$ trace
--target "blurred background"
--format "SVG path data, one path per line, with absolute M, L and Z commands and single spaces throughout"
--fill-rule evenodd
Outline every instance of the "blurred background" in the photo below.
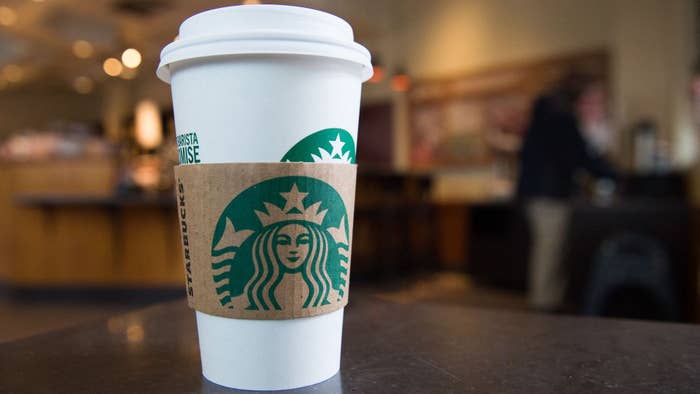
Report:
M 697 66 L 700 3 L 693 0 L 346 0 L 274 2 L 322 9 L 346 19 L 354 28 L 356 39 L 373 53 L 374 77 L 364 85 L 358 143 L 359 172 L 352 263 L 354 296 L 370 294 L 396 303 L 436 302 L 547 313 L 563 313 L 692 322 L 698 321 L 699 174 L 700 70 Z M 0 342 L 6 341 L 184 295 L 184 279 L 172 187 L 172 167 L 178 159 L 169 87 L 154 76 L 161 48 L 177 38 L 179 23 L 198 11 L 242 2 L 203 0 L 0 0 Z M 124 330 L 134 340 L 144 337 L 137 325 Z

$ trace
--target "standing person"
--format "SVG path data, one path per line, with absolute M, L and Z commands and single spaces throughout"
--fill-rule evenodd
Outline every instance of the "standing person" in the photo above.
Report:
M 586 142 L 583 131 L 587 126 L 585 121 L 595 114 L 605 114 L 605 95 L 600 81 L 582 74 L 571 74 L 561 80 L 554 89 L 537 99 L 534 105 L 530 123 L 523 142 L 520 157 L 520 171 L 517 188 L 518 196 L 525 204 L 533 241 L 530 256 L 529 281 L 529 303 L 535 309 L 545 311 L 556 311 L 562 307 L 567 283 L 565 270 L 561 261 L 569 215 L 568 200 L 578 192 L 574 175 L 581 171 L 585 171 L 596 177 L 614 177 L 615 172 L 599 153 L 601 147 Z

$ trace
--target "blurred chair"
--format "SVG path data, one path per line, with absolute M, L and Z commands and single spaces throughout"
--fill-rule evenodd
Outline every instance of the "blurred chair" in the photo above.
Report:
M 473 204 L 470 208 L 470 219 L 469 242 L 473 245 L 467 249 L 469 254 L 467 267 L 467 271 L 475 281 L 483 284 L 507 289 L 523 291 L 527 289 L 527 283 L 530 248 L 530 231 L 525 213 L 521 206 L 506 201 L 480 204 Z
M 597 265 L 604 244 L 623 235 L 638 234 L 653 240 L 655 244 L 662 246 L 675 291 L 674 296 L 679 306 L 679 319 L 685 321 L 695 321 L 697 314 L 697 262 L 695 245 L 698 213 L 689 205 L 678 199 L 644 198 L 623 197 L 609 204 L 602 205 L 579 202 L 574 202 L 565 259 L 570 275 L 568 294 L 570 303 L 576 311 L 583 311 L 594 269 Z M 628 291 L 623 294 L 632 294 Z
M 629 233 L 606 240 L 601 246 L 594 261 L 583 298 L 582 312 L 587 315 L 664 320 L 679 320 L 681 308 L 677 299 L 678 289 L 673 277 L 671 267 L 664 247 L 655 239 L 642 235 Z

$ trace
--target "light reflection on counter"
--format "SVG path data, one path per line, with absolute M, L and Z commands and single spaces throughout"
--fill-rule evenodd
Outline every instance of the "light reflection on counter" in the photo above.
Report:
M 122 316 L 119 316 L 108 319 L 107 324 L 107 328 L 110 333 L 117 336 L 124 335 L 128 343 L 132 343 L 137 344 L 143 342 L 145 335 L 145 330 L 143 325 L 140 321 L 128 319 Z

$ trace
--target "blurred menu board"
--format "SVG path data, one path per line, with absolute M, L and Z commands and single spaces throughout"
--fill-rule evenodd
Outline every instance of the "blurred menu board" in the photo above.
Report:
M 465 75 L 431 80 L 417 80 L 410 92 L 411 166 L 417 169 L 434 169 L 450 167 L 472 167 L 494 164 L 502 166 L 506 172 L 516 172 L 515 163 L 522 139 L 528 124 L 532 102 L 555 82 L 571 71 L 584 72 L 600 77 L 605 83 L 609 73 L 608 55 L 603 51 L 594 51 L 497 67 Z

